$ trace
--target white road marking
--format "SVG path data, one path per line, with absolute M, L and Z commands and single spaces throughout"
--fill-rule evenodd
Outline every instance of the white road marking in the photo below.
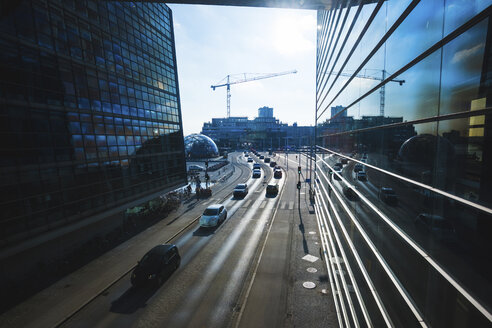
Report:
M 265 201 L 263 201 L 260 206 L 259 208 L 262 209 L 266 206 L 267 202 Z
M 305 255 L 302 259 L 312 263 L 316 262 L 319 258 L 315 256 L 308 254 L 309 255 Z
M 293 210 L 294 208 L 294 201 L 290 201 L 289 204 L 289 210 Z
M 251 200 L 249 200 L 245 202 L 242 207 L 245 208 L 249 206 L 251 204 Z

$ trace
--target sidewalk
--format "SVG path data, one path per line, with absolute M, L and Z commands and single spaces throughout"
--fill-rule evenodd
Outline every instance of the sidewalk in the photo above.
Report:
M 124 274 L 129 271 L 148 250 L 157 244 L 165 242 L 177 232 L 202 213 L 205 206 L 203 201 L 198 202 L 193 198 L 169 216 L 74 272 L 63 278 L 47 288 L 6 312 L 0 315 L 0 327 L 53 327 L 82 306 L 93 297 L 101 293 L 112 283 L 119 279 Z M 223 197 L 231 191 L 227 188 L 212 196 L 212 198 Z M 235 170 L 233 178 L 240 175 L 241 170 Z M 222 187 L 216 184 L 213 190 L 218 190 Z

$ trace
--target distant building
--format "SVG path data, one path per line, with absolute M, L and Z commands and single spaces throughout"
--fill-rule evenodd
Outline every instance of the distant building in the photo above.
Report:
M 273 117 L 273 108 L 272 108 L 265 106 L 258 109 L 258 117 L 262 118 L 263 117 Z
M 294 146 L 308 145 L 314 136 L 314 127 L 310 126 L 298 126 L 296 122 L 291 126 L 281 122 L 273 116 L 273 108 L 267 107 L 258 108 L 258 116 L 251 121 L 246 117 L 213 118 L 211 122 L 204 123 L 201 133 L 208 136 L 215 141 L 219 148 L 238 148 L 250 146 L 260 149 L 275 148 L 283 147 L 287 145 Z
M 343 106 L 334 106 L 336 107 L 331 107 L 331 118 L 332 118 L 338 114 L 340 114 L 333 120 L 339 120 L 344 118 L 347 117 L 347 112 Z

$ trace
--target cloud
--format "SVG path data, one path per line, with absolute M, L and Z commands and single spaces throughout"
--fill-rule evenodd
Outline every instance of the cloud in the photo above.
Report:
M 482 42 L 471 48 L 461 50 L 456 52 L 453 57 L 452 59 L 452 63 L 455 64 L 467 59 L 467 58 L 476 54 L 483 49 L 485 44 Z

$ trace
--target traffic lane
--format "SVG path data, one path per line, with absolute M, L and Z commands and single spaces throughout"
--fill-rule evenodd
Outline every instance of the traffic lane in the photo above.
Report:
M 263 244 L 264 248 L 260 252 L 261 256 L 257 269 L 251 273 L 252 279 L 244 287 L 240 307 L 241 312 L 234 325 L 238 327 L 282 327 L 287 313 L 287 290 L 289 286 L 289 265 L 292 229 L 292 221 L 294 209 L 295 189 L 292 181 L 295 179 L 293 171 L 284 173 L 285 189 L 281 196 L 277 209 L 276 214 L 270 225 L 270 230 L 267 234 L 267 238 Z
M 257 221 L 244 224 L 248 231 L 247 238 L 243 238 L 233 250 L 228 270 L 229 274 L 225 277 L 217 279 L 216 283 L 222 284 L 216 288 L 224 287 L 223 279 L 227 279 L 226 288 L 220 293 L 214 293 L 215 288 L 211 288 L 208 293 L 203 297 L 208 301 L 201 303 L 196 315 L 194 319 L 188 323 L 192 327 L 203 325 L 202 316 L 209 318 L 205 326 L 210 327 L 215 327 L 228 326 L 244 282 L 247 274 L 254 263 L 253 259 L 262 238 L 267 228 L 274 209 L 277 203 L 277 197 L 273 198 L 265 198 L 259 197 L 258 201 L 251 206 L 254 208 L 263 206 L 264 210 L 252 214 L 251 211 L 245 213 L 240 219 L 243 223 L 248 220 Z M 284 187 L 281 181 L 279 184 L 281 190 Z
M 66 326 L 87 326 L 88 322 L 92 326 L 104 326 L 108 324 L 124 326 L 141 319 L 142 307 L 146 307 L 154 302 L 154 291 L 150 290 L 134 293 L 132 288 L 129 288 L 129 275 L 123 279 L 103 296 L 99 298 L 83 311 L 88 315 L 81 313 L 76 317 L 72 319 Z M 189 262 L 196 259 L 196 254 L 206 248 L 215 249 L 209 245 L 206 245 L 213 236 L 221 235 L 220 231 L 225 225 L 221 225 L 218 229 L 213 231 L 200 229 L 196 229 L 187 233 L 176 243 L 180 249 L 182 256 L 182 266 L 170 279 L 164 286 L 157 291 L 159 296 L 169 285 L 177 285 L 175 280 L 177 276 L 186 274 L 183 270 Z M 231 209 L 231 218 L 226 221 L 227 222 L 234 217 L 234 212 L 245 203 L 238 201 L 227 200 L 235 204 Z M 111 303 L 115 303 L 117 307 L 111 306 L 109 314 L 106 310 L 108 306 L 103 303 L 108 298 L 117 299 Z M 192 281 L 193 277 L 199 276 L 200 269 L 198 273 L 191 276 L 185 281 Z M 173 294 L 177 296 L 182 288 L 178 288 Z M 158 301 L 159 306 L 165 306 L 165 302 Z M 119 316 L 114 312 L 123 312 L 124 316 Z M 148 320 L 154 322 L 151 314 Z M 172 299 L 168 302 L 173 303 L 176 301 Z

